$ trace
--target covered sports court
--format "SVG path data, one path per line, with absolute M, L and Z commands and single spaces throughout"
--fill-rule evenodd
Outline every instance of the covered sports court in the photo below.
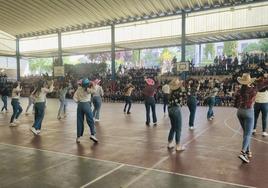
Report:
M 209 123 L 206 118 L 207 107 L 198 107 L 196 118 L 196 128 L 193 132 L 188 130 L 187 124 L 189 113 L 186 107 L 182 107 L 183 122 L 182 141 L 187 147 L 186 151 L 180 152 L 166 150 L 169 125 L 169 117 L 162 114 L 162 105 L 157 105 L 158 126 L 145 127 L 145 108 L 143 104 L 134 104 L 132 116 L 125 115 L 122 111 L 123 104 L 117 103 L 104 103 L 102 109 L 102 119 L 100 123 L 96 123 L 97 133 L 100 143 L 96 145 L 85 135 L 80 144 L 75 144 L 76 132 L 76 105 L 72 100 L 68 101 L 68 117 L 64 120 L 56 120 L 56 113 L 59 100 L 49 98 L 41 136 L 33 136 L 29 129 L 32 125 L 33 116 L 22 116 L 20 126 L 10 128 L 7 123 L 10 118 L 10 113 L 0 115 L 0 187 L 105 187 L 109 188 L 128 187 L 159 187 L 163 188 L 176 187 L 258 187 L 263 188 L 267 187 L 268 181 L 266 177 L 268 170 L 268 140 L 258 134 L 252 138 L 253 158 L 251 163 L 246 165 L 241 163 L 237 156 L 240 150 L 242 137 L 239 123 L 236 117 L 236 109 L 228 107 L 215 107 L 216 119 Z M 112 55 L 113 75 L 115 71 L 115 51 L 182 45 L 182 57 L 181 61 L 185 61 L 185 44 L 200 44 L 210 42 L 247 39 L 268 37 L 268 2 L 255 0 L 192 0 L 188 1 L 168 0 L 163 1 L 159 0 L 105 0 L 69 0 L 46 1 L 38 0 L 20 0 L 10 1 L 0 0 L 0 56 L 13 56 L 17 58 L 17 78 L 20 79 L 20 58 L 25 57 L 58 57 L 62 64 L 62 55 L 69 55 L 111 51 Z M 26 106 L 26 99 L 21 99 L 22 106 Z M 84 134 L 88 134 L 88 126 Z

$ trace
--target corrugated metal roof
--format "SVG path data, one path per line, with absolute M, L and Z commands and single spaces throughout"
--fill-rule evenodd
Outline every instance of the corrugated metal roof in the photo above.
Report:
M 1 30 L 14 36 L 25 37 L 54 33 L 58 31 L 69 31 L 97 27 L 142 20 L 150 19 L 172 15 L 181 14 L 182 11 L 188 12 L 192 12 L 211 9 L 257 2 L 264 1 L 262 0 L 0 0 L 0 30 Z

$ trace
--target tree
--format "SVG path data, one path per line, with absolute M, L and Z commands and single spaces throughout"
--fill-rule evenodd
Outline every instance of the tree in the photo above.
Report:
M 168 48 L 164 48 L 162 51 L 161 55 L 160 53 L 160 58 L 161 62 L 169 62 L 173 59 L 174 55 L 172 54 Z
M 34 59 L 30 59 L 29 62 L 29 68 L 31 72 L 32 73 L 39 74 L 46 73 L 51 74 L 53 70 L 53 62 L 52 58 L 38 58 Z
M 268 52 L 268 38 L 264 39 L 261 39 L 259 42 L 260 46 L 260 50 L 263 52 Z
M 249 52 L 249 53 L 253 51 L 260 51 L 260 45 L 257 43 L 251 43 L 247 45 L 243 50 L 244 54 L 245 52 Z
M 209 43 L 205 45 L 204 52 L 206 59 L 211 60 L 213 57 L 214 59 L 215 53 L 215 47 L 214 43 Z
M 229 42 L 224 42 L 224 44 L 223 53 L 228 56 L 236 56 L 237 54 L 237 48 L 238 44 L 237 41 L 227 41 Z

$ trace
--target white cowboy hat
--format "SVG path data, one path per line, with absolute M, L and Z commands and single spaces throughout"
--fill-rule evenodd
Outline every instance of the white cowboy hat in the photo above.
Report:
M 255 78 L 251 78 L 250 74 L 248 73 L 243 73 L 242 77 L 238 77 L 237 80 L 240 84 L 244 85 L 248 85 L 252 83 L 257 79 Z

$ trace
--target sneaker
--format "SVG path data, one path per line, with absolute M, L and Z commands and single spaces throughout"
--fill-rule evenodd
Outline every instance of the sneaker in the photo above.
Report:
M 213 120 L 213 119 L 212 117 L 207 120 L 211 121 Z
M 40 134 L 41 132 L 41 130 L 36 130 L 37 134 Z
M 176 151 L 184 151 L 186 149 L 184 145 L 177 145 L 176 147 Z
M 101 120 L 99 119 L 95 119 L 95 122 L 99 122 Z
M 131 114 L 131 112 L 127 112 L 127 114 Z
M 76 143 L 80 143 L 80 137 L 77 137 L 76 139 Z
M 190 130 L 194 130 L 194 127 L 192 126 L 189 127 Z
M 264 137 L 268 136 L 268 133 L 267 132 L 263 132 L 262 135 Z
M 31 127 L 30 130 L 30 132 L 31 130 L 34 135 L 38 135 L 38 134 L 37 130 L 33 127 Z
M 14 127 L 18 125 L 13 122 L 11 124 L 10 122 L 10 127 Z
M 253 129 L 252 134 L 255 135 L 256 135 L 256 129 Z
M 151 126 L 149 125 L 151 124 L 146 122 L 146 126 Z
M 247 151 L 246 153 L 248 157 L 248 158 L 252 158 L 252 156 L 253 156 L 251 151 Z M 240 153 L 243 154 L 243 152 Z
M 243 162 L 248 163 L 250 162 L 246 154 L 244 153 L 242 154 L 241 154 L 238 156 Z
M 57 116 L 57 119 L 60 120 L 61 118 L 61 116 Z
M 174 148 L 174 145 L 172 143 L 168 143 L 168 144 L 167 148 L 170 149 Z
M 13 121 L 17 124 L 19 124 L 21 122 L 17 119 L 16 119 Z
M 98 143 L 98 139 L 94 136 L 96 135 L 91 135 L 90 138 L 94 143 Z
M 156 122 L 152 125 L 157 126 L 157 122 Z

